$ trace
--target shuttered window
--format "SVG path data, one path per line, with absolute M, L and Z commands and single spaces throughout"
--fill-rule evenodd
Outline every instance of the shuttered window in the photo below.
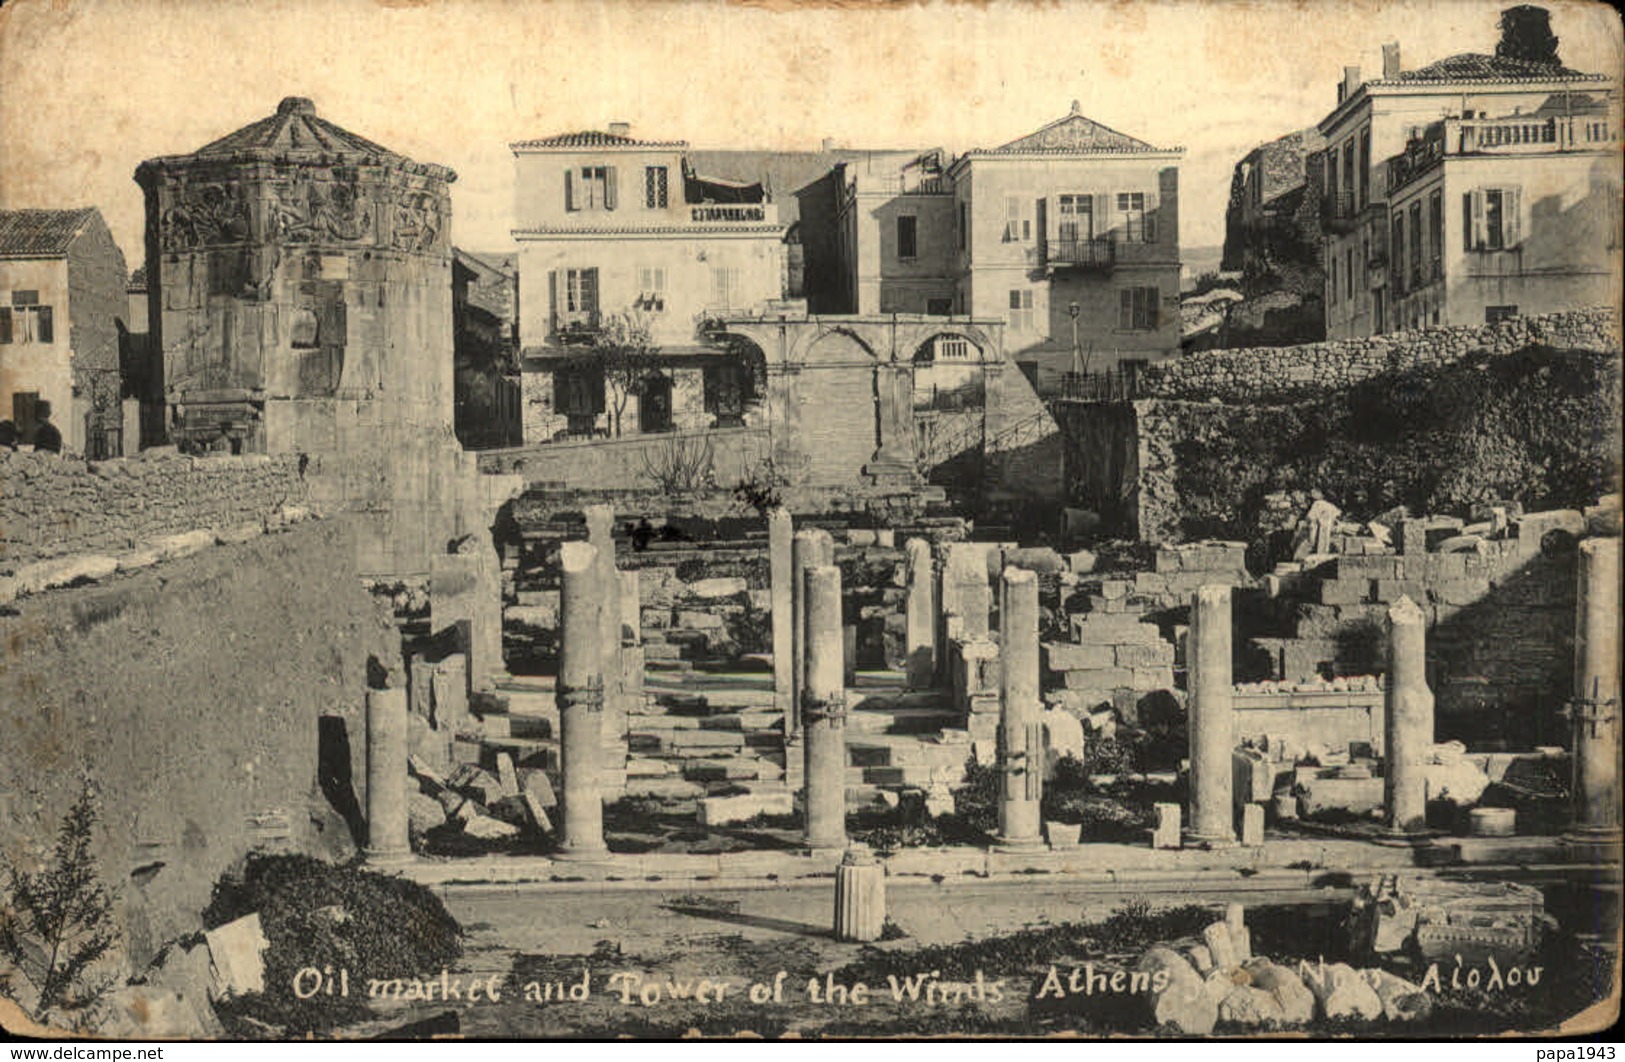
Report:
M 1120 289 L 1120 303 L 1119 330 L 1154 330 L 1158 323 L 1159 289 L 1153 286 L 1139 286 Z
M 1492 251 L 1512 249 L 1521 243 L 1521 198 L 1519 188 L 1480 188 L 1466 193 L 1463 198 L 1464 248 L 1469 251 Z

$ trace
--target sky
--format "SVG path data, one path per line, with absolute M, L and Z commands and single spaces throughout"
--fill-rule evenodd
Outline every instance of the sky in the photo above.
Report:
M 1181 241 L 1184 246 L 1219 245 L 1233 165 L 1256 145 L 1316 122 L 1332 108 L 1344 65 L 1380 73 L 1382 43 L 1398 40 L 1406 69 L 1460 52 L 1494 52 L 1503 0 L 1236 0 L 1000 1 L 904 4 L 735 3 L 646 0 L 12 0 L 0 8 L 0 208 L 98 206 L 133 267 L 141 262 L 142 198 L 131 174 L 144 158 L 188 152 L 273 112 L 283 96 L 310 96 L 321 116 L 411 158 L 453 167 L 453 240 L 487 252 L 509 249 L 514 180 L 510 141 L 628 121 L 637 137 L 686 140 L 697 149 L 816 149 L 825 137 L 845 147 L 995 147 L 1066 114 L 1073 100 L 1099 122 L 1162 147 L 1181 146 Z M 1566 65 L 1619 76 L 1625 63 L 1620 20 L 1606 4 L 1546 2 Z

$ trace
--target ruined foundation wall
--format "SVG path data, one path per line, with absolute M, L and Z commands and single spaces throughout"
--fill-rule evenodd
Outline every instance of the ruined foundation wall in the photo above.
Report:
M 0 615 L 0 636 L 7 648 L 0 680 L 0 845 L 7 857 L 27 863 L 32 845 L 53 837 L 87 772 L 102 806 L 96 848 L 102 877 L 127 906 L 131 951 L 138 962 L 166 938 L 195 929 L 213 882 L 255 843 L 342 856 L 353 850 L 350 830 L 324 797 L 318 779 L 319 735 L 325 734 L 330 757 L 325 787 L 358 799 L 365 752 L 361 711 L 369 655 L 399 658 L 399 639 L 354 574 L 354 542 L 342 521 L 317 521 L 286 528 L 240 544 L 218 545 L 135 572 L 109 575 L 93 585 L 54 589 L 19 599 Z
M 38 560 L 77 553 L 109 553 L 128 549 L 151 537 L 260 521 L 283 506 L 301 504 L 307 497 L 297 455 L 267 455 L 191 457 L 171 453 L 95 462 L 66 457 L 0 450 L 0 571 L 11 571 Z
M 1279 402 L 1308 398 L 1392 372 L 1447 365 L 1475 355 L 1507 356 L 1532 345 L 1596 352 L 1620 351 L 1619 317 L 1613 308 L 1600 307 L 1539 316 L 1519 317 L 1480 327 L 1445 327 L 1285 347 L 1231 349 L 1206 352 L 1149 366 L 1141 377 L 1141 396 L 1204 402 L 1216 398 L 1226 403 Z

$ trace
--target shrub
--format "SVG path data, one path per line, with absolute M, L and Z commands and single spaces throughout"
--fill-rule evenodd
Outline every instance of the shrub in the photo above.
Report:
M 100 880 L 90 848 L 97 816 L 93 790 L 87 781 L 61 824 L 51 862 L 37 873 L 21 872 L 7 862 L 0 866 L 6 896 L 0 910 L 0 953 L 9 959 L 15 973 L 25 979 L 37 995 L 36 1016 L 42 1019 L 49 1013 L 63 1007 L 83 1008 L 109 989 L 111 981 L 94 982 L 89 975 L 93 967 L 113 946 L 112 901 Z M 10 974 L 0 975 L 0 985 L 7 985 Z
M 240 880 L 228 875 L 218 882 L 202 920 L 211 929 L 257 911 L 267 942 L 264 994 L 234 998 L 223 1005 L 221 1017 L 232 1028 L 233 1019 L 247 1018 L 281 1028 L 291 1035 L 327 1030 L 365 1016 L 366 983 L 370 979 L 414 978 L 437 973 L 461 954 L 461 929 L 434 894 L 414 882 L 346 866 L 337 866 L 299 855 L 251 854 Z M 293 977 L 304 967 L 348 970 L 351 997 L 318 995 L 302 1001 L 293 994 Z M 239 1023 L 239 1032 L 249 1033 L 248 1023 Z

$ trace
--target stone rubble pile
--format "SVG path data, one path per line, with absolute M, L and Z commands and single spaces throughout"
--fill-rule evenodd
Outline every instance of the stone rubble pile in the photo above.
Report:
M 1225 918 L 1206 926 L 1199 937 L 1152 946 L 1139 960 L 1135 971 L 1153 976 L 1153 988 L 1143 996 L 1151 1021 L 1158 1026 L 1168 1023 L 1187 1036 L 1207 1036 L 1221 1023 L 1249 1030 L 1300 1026 L 1316 1020 L 1409 1021 L 1427 1016 L 1432 1004 L 1421 987 L 1379 967 L 1357 969 L 1345 963 L 1301 962 L 1294 967 L 1274 963 L 1265 956 L 1255 955 L 1241 904 L 1229 904 Z

